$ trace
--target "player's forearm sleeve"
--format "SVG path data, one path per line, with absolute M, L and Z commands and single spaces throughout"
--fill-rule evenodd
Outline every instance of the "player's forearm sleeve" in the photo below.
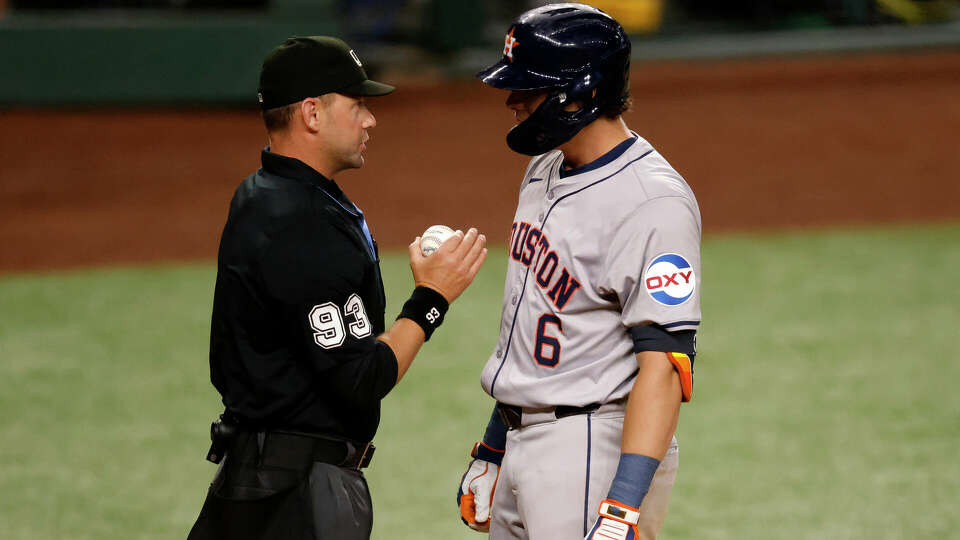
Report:
M 505 451 L 507 427 L 495 406 L 487 426 L 483 439 L 474 445 L 471 455 L 473 458 L 482 460 L 499 466 L 502 462 Z
M 483 439 L 484 444 L 494 450 L 504 451 L 505 450 L 507 427 L 495 406 L 487 426 Z

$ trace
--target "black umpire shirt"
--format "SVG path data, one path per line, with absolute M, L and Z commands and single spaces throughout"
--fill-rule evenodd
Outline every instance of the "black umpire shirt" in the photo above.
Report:
M 379 423 L 380 401 L 395 384 L 398 370 L 395 356 L 387 345 L 375 338 L 384 331 L 385 300 L 376 247 L 359 210 L 334 183 L 299 160 L 275 154 L 266 149 L 261 153 L 262 168 L 244 180 L 235 192 L 220 244 L 212 320 L 210 351 L 211 380 L 222 396 L 226 410 L 250 430 L 282 429 L 323 433 L 365 442 L 372 439 Z

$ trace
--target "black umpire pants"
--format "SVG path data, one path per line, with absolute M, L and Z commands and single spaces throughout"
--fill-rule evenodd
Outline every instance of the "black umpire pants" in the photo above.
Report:
M 199 516 L 188 536 L 188 540 L 368 540 L 372 529 L 372 505 L 366 481 L 361 471 L 315 461 L 305 452 L 272 444 L 268 436 L 262 448 L 255 433 L 240 433 L 231 444 L 210 488 Z

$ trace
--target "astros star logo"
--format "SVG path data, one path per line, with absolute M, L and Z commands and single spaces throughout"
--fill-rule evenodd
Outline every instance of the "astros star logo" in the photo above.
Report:
M 505 44 L 504 48 L 503 55 L 510 59 L 511 63 L 513 60 L 513 56 L 512 52 L 513 48 L 519 44 L 517 40 L 513 36 L 515 28 L 512 27 L 509 32 L 505 37 Z

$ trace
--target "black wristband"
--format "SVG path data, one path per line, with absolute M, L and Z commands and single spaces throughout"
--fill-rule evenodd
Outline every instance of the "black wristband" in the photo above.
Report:
M 412 320 L 422 328 L 425 334 L 425 341 L 429 340 L 435 329 L 440 326 L 449 307 L 447 300 L 439 293 L 429 287 L 417 286 L 410 297 L 405 303 L 396 319 L 405 318 Z

